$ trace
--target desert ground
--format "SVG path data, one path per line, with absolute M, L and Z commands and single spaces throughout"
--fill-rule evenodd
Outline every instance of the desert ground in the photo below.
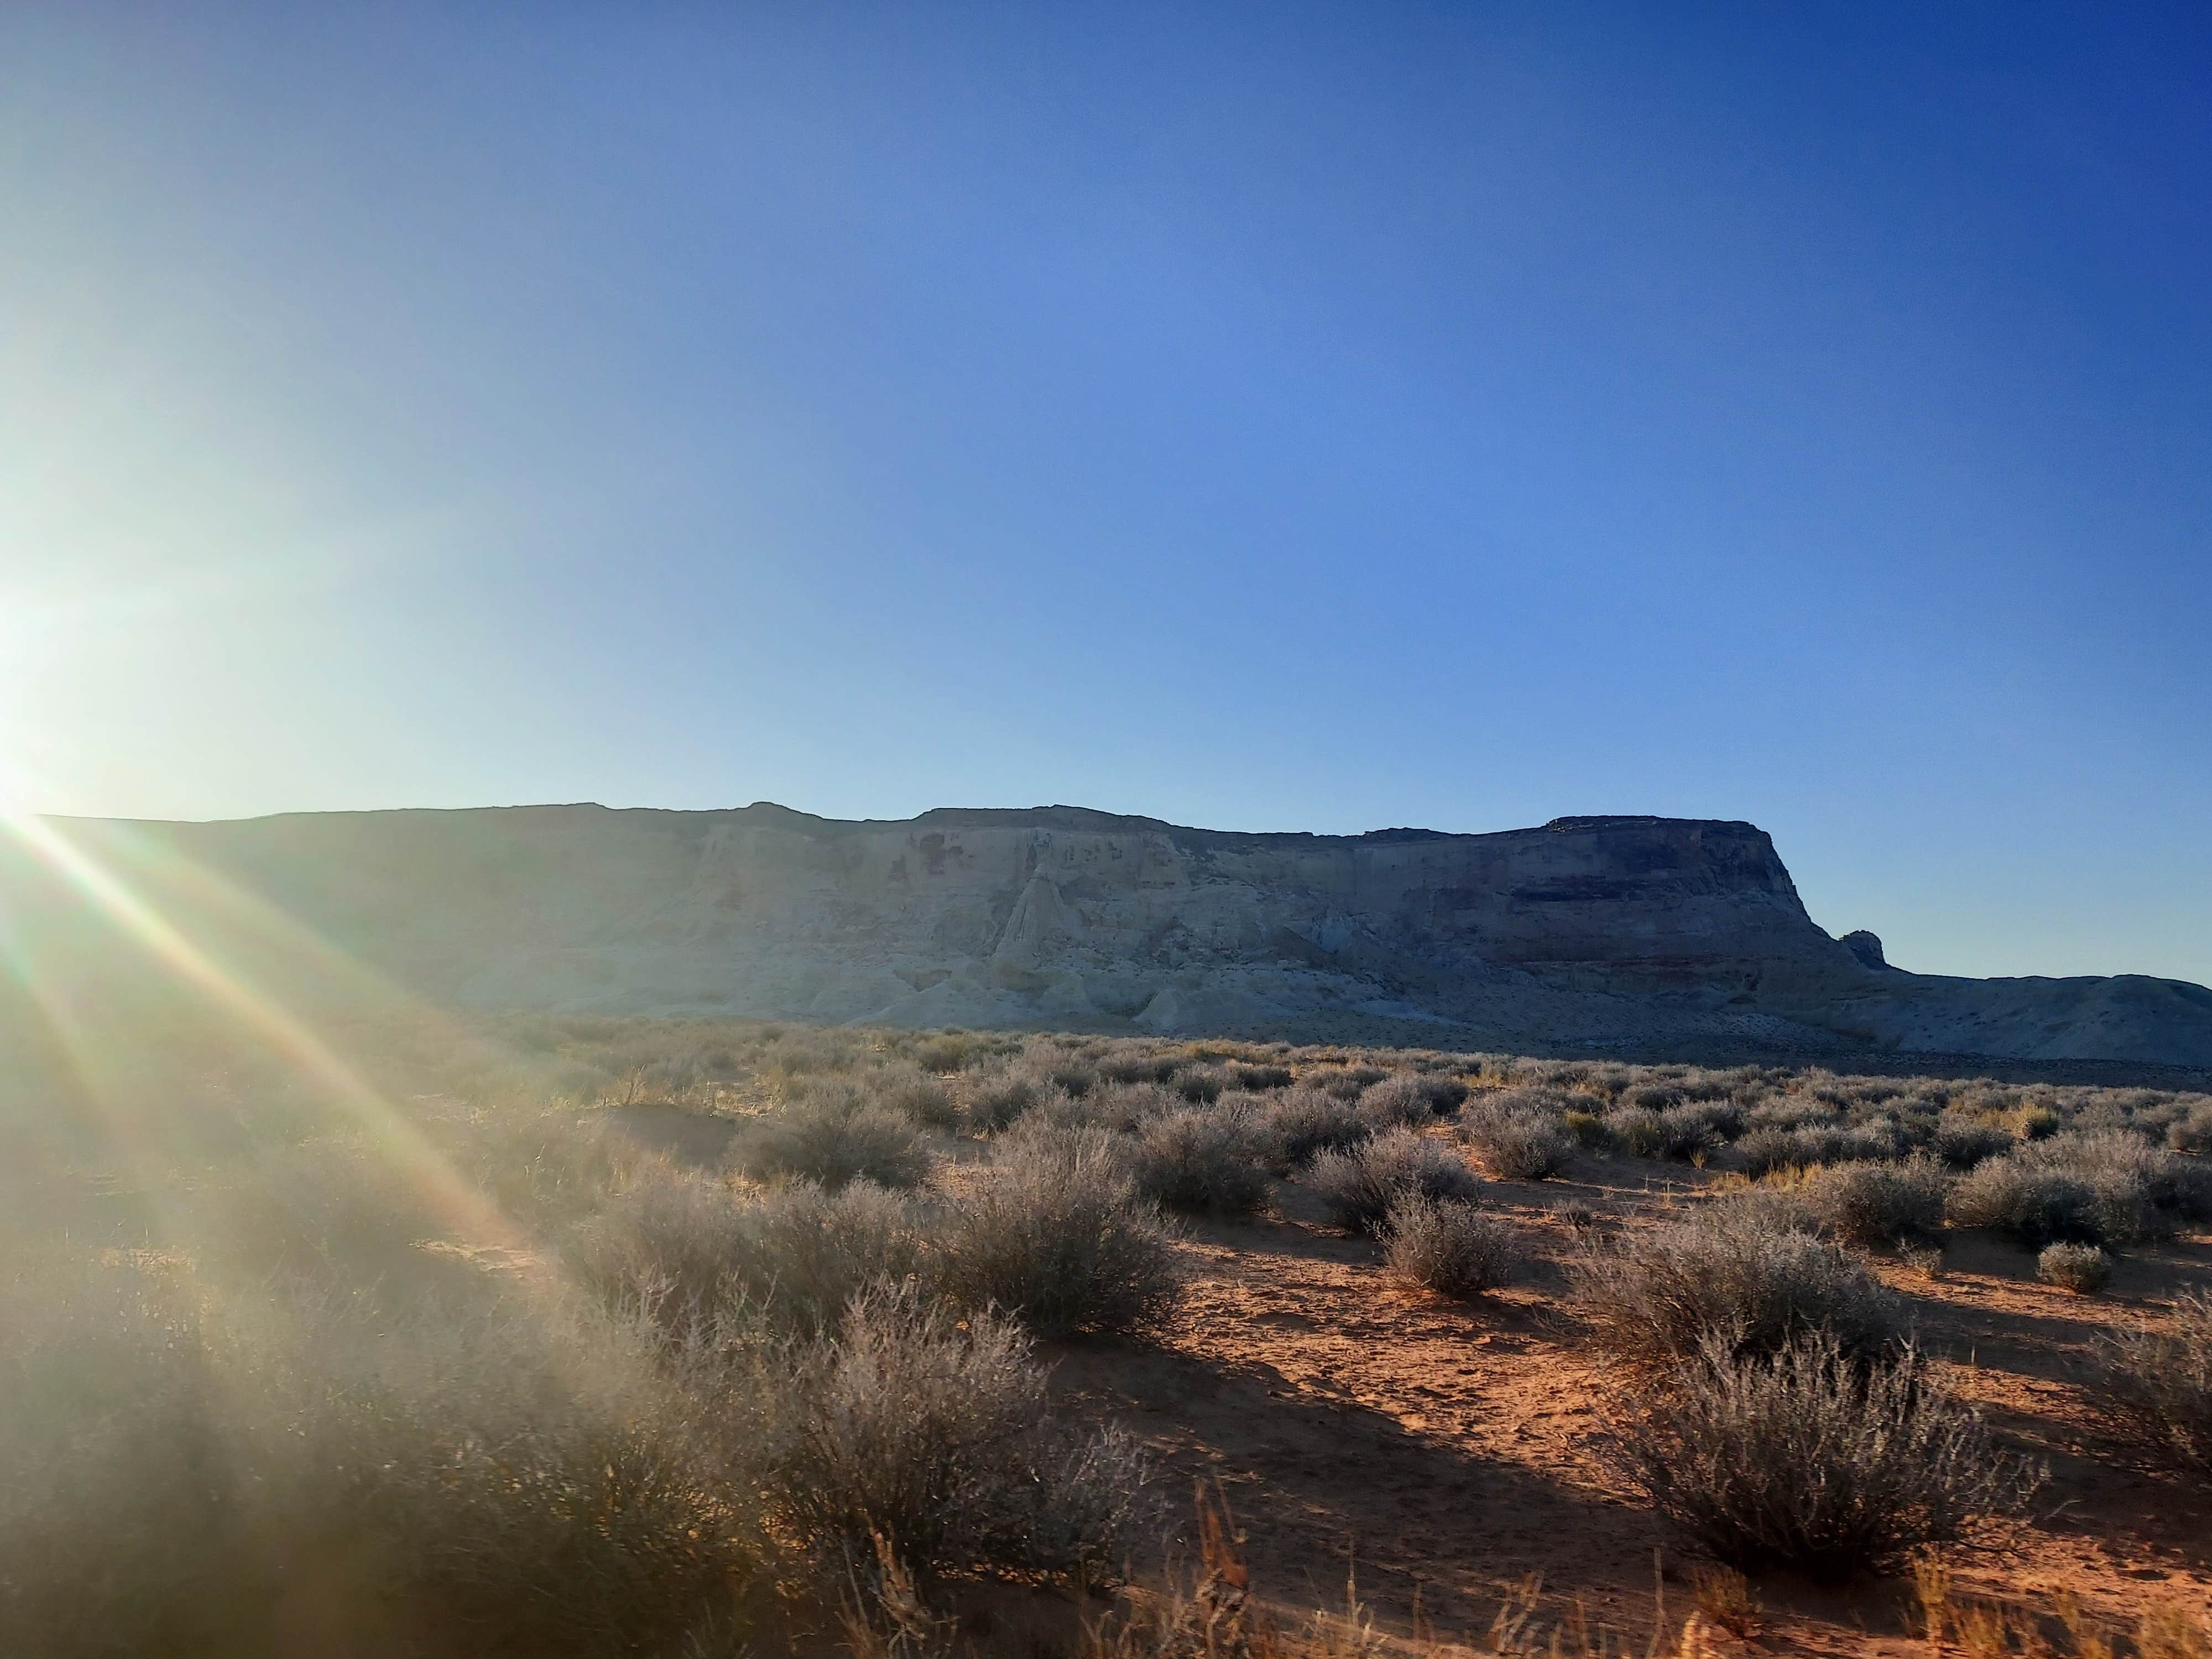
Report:
M 8 1024 L 6 1410 L 0 1416 L 0 1647 L 21 1654 L 1364 1654 L 1380 1651 L 2212 1654 L 2212 1093 L 1972 1073 L 1882 1075 L 1310 1045 L 680 1021 L 400 1015 L 252 1033 L 186 1018 L 121 1028 L 52 1012 Z

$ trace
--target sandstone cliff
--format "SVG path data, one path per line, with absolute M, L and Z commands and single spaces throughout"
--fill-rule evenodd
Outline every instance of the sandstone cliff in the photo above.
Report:
M 1977 981 L 1914 975 L 1886 965 L 1871 935 L 1841 944 L 1811 921 L 1767 836 L 1749 823 L 1633 817 L 1562 818 L 1540 828 L 1472 836 L 1403 829 L 1353 837 L 1220 833 L 1077 809 L 933 811 L 906 822 L 833 822 L 763 803 L 738 811 L 688 813 L 574 806 L 295 816 L 203 824 L 57 821 L 69 837 L 194 933 L 219 935 L 234 955 L 292 926 L 417 994 L 446 1004 L 619 1012 L 715 1012 L 927 1025 L 1059 1024 L 1164 1031 L 1287 1030 L 1325 1014 L 1416 1023 L 1453 1048 L 1643 1041 L 1690 1035 L 2011 1055 L 2212 1064 L 2212 991 L 2143 978 Z M 22 927 L 63 927 L 76 901 L 15 857 L 0 875 Z

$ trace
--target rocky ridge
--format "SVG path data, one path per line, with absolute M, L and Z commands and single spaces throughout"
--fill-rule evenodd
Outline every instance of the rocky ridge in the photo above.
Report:
M 1437 1046 L 1522 1048 L 1709 1037 L 1815 1048 L 1825 1042 L 1920 1052 L 2212 1065 L 2212 990 L 2148 977 L 1973 980 L 1911 974 L 1888 964 L 1871 933 L 1833 939 L 1810 919 L 1766 833 L 1746 823 L 1621 817 L 1560 818 L 1540 828 L 1472 836 L 1399 829 L 1348 837 L 1208 831 L 1076 808 L 931 811 L 908 821 L 837 822 L 764 803 L 728 811 L 617 811 L 591 805 L 301 815 L 205 824 L 54 820 L 70 838 L 191 927 L 236 939 L 295 927 L 417 995 L 446 1005 L 619 1013 L 712 1013 L 915 1025 L 1055 1025 L 1168 1033 L 1291 1032 L 1327 1018 L 1361 1018 L 1432 1031 Z M 75 902 L 18 858 L 0 870 L 0 893 L 61 928 Z

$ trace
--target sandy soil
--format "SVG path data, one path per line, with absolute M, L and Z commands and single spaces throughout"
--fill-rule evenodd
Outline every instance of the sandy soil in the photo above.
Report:
M 1425 1621 L 1440 1637 L 1479 1644 L 1501 1605 L 1530 1575 L 1542 1576 L 1547 1619 L 1578 1598 L 1594 1619 L 1643 1640 L 1654 1616 L 1656 1551 L 1672 1617 L 1690 1611 L 1689 1567 L 1660 1521 L 1605 1474 L 1594 1451 L 1605 1382 L 1566 1297 L 1565 1264 L 1578 1246 L 1555 1206 L 1579 1200 L 1609 1229 L 1647 1225 L 1667 1200 L 1705 1179 L 1680 1165 L 1585 1158 L 1566 1181 L 1492 1183 L 1485 1199 L 1517 1227 L 1527 1263 L 1514 1285 L 1473 1309 L 1389 1285 L 1374 1246 L 1328 1232 L 1308 1193 L 1284 1183 L 1276 1216 L 1249 1224 L 1197 1225 L 1188 1245 L 1191 1291 L 1171 1329 L 1152 1347 L 1071 1346 L 1058 1351 L 1057 1386 L 1071 1410 L 1127 1423 L 1180 1478 L 1221 1483 L 1246 1531 L 1258 1587 L 1285 1607 L 1341 1607 L 1348 1571 L 1382 1628 L 1404 1636 Z M 2048 1459 L 2052 1476 L 2026 1520 L 1977 1541 L 1954 1560 L 1959 1592 L 2049 1620 L 2056 1595 L 2070 1589 L 2094 1615 L 2130 1629 L 2145 1607 L 2169 1601 L 2212 1619 L 2212 1493 L 2136 1467 L 2101 1435 L 2086 1395 L 2087 1351 L 2100 1329 L 2158 1316 L 2176 1290 L 2212 1283 L 2212 1240 L 2197 1237 L 2129 1257 L 2105 1296 L 2081 1298 L 2037 1282 L 2031 1256 L 1971 1234 L 1952 1242 L 1946 1276 L 1931 1281 L 1886 1261 L 1882 1277 L 1913 1302 L 1922 1343 L 2008 1443 Z M 1756 1650 L 1812 1654 L 1924 1653 L 1906 1582 L 1863 1583 L 1842 1592 L 1774 1577 L 1756 1585 L 1767 1611 Z

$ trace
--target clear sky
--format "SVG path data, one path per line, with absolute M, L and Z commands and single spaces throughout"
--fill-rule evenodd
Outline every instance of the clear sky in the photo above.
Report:
M 1508 828 L 1592 811 L 1749 818 L 1771 831 L 1817 921 L 1878 931 L 1902 965 L 1945 972 L 2212 972 L 2212 14 L 2202 5 L 1306 5 L 56 4 L 0 12 L 0 764 L 31 806 L 152 817 L 562 800 L 707 808 L 766 799 L 837 817 L 1061 801 L 1233 829 Z

